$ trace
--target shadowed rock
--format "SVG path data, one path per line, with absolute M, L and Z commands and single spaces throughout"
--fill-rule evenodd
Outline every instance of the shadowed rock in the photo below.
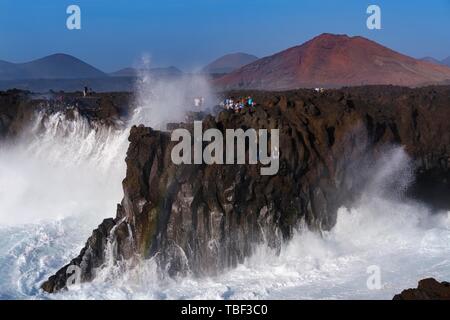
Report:
M 328 91 L 321 93 L 305 90 L 278 93 L 262 92 L 231 92 L 226 95 L 245 96 L 251 94 L 258 104 L 253 114 L 246 110 L 240 114 L 222 112 L 215 117 L 207 116 L 203 122 L 203 129 L 216 128 L 223 132 L 227 128 L 280 129 L 280 170 L 276 176 L 260 176 L 260 165 L 173 165 L 170 155 L 175 143 L 170 141 L 170 133 L 157 131 L 141 126 L 132 128 L 129 137 L 130 143 L 126 158 L 127 172 L 123 182 L 124 198 L 118 207 L 115 219 L 107 219 L 95 231 L 78 257 L 69 264 L 81 267 L 83 281 L 90 281 L 105 260 L 105 243 L 114 242 L 113 260 L 117 262 L 135 257 L 147 258 L 155 257 L 160 267 L 172 276 L 190 273 L 197 276 L 211 275 L 236 265 L 252 254 L 255 244 L 264 243 L 279 251 L 282 242 L 290 238 L 299 224 L 304 223 L 313 230 L 328 230 L 334 226 L 338 207 L 352 203 L 371 179 L 370 171 L 364 170 L 388 148 L 394 145 L 403 145 L 406 151 L 413 159 L 417 175 L 426 178 L 423 186 L 420 178 L 410 191 L 410 195 L 439 207 L 450 207 L 448 196 L 449 187 L 450 139 L 449 87 L 434 87 L 415 89 L 387 87 L 365 87 Z M 68 264 L 41 286 L 47 293 L 64 289 L 68 276 L 66 272 Z M 436 196 L 431 199 L 425 190 L 429 191 Z M 431 191 L 437 185 L 441 193 Z M 183 127 L 192 129 L 189 123 Z
M 450 300 L 450 283 L 446 282 L 439 282 L 432 278 L 429 278 L 419 281 L 417 289 L 408 289 L 403 291 L 399 294 L 394 296 L 393 300 Z
M 33 120 L 38 112 L 43 112 L 47 114 L 51 114 L 57 112 L 62 112 L 66 114 L 69 119 L 74 115 L 75 110 L 84 117 L 91 121 L 108 126 L 115 125 L 121 120 L 126 119 L 130 110 L 133 99 L 132 93 L 110 93 L 92 94 L 87 97 L 83 97 L 81 92 L 70 93 L 58 92 L 51 92 L 39 94 L 14 89 L 6 91 L 0 91 L 0 139 L 12 139 L 16 138 L 23 133 Z

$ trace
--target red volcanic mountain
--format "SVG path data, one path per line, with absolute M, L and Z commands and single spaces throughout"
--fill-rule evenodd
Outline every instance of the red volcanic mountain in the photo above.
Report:
M 215 84 L 223 89 L 238 89 L 242 88 L 253 89 L 280 90 L 296 89 L 302 87 L 336 87 L 381 84 L 387 84 L 407 86 L 418 86 L 426 84 L 437 83 L 450 79 L 450 68 L 415 59 L 396 52 L 377 43 L 359 36 L 351 37 L 344 35 L 323 34 L 303 44 L 286 50 L 268 57 L 260 59 L 216 80 Z

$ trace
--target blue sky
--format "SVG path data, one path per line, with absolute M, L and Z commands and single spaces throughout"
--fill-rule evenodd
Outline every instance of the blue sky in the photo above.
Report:
M 60 52 L 71 54 L 105 71 L 111 71 L 138 63 L 144 54 L 149 55 L 153 66 L 175 65 L 185 70 L 196 68 L 224 54 L 232 52 L 246 52 L 262 57 L 304 42 L 323 32 L 365 36 L 398 51 L 415 57 L 432 56 L 440 59 L 450 56 L 450 0 L 421 1 L 417 0 L 372 0 L 150 0 L 0 0 L 0 60 L 23 62 L 50 54 Z M 366 10 L 369 4 L 378 4 L 382 11 L 382 30 L 367 30 L 366 25 Z M 66 7 L 71 4 L 80 5 L 82 29 L 69 31 L 66 27 Z

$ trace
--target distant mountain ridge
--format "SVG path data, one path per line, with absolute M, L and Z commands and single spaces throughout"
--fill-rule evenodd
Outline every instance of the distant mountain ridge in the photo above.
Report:
M 57 53 L 25 63 L 13 63 L 4 61 L 0 61 L 0 80 L 14 80 L 37 79 L 68 79 L 91 78 L 98 78 L 107 77 L 107 74 L 75 57 L 65 54 Z
M 240 53 L 234 53 L 225 55 L 217 59 L 210 63 L 202 69 L 202 73 L 213 74 L 226 74 L 231 72 L 241 67 L 258 60 L 258 57 L 250 54 L 244 53 L 238 52 Z
M 334 87 L 387 84 L 405 86 L 419 86 L 431 84 L 450 84 L 450 68 L 443 64 L 450 65 L 450 57 L 440 61 L 430 57 L 415 59 L 392 50 L 366 38 L 357 36 L 337 35 L 325 33 L 302 44 L 261 59 L 247 53 L 232 53 L 219 58 L 207 65 L 199 72 L 209 74 L 212 82 L 219 90 L 240 89 L 284 90 L 313 87 Z M 14 63 L 0 60 L 0 90 L 11 88 L 18 88 L 26 90 L 44 90 L 48 89 L 77 90 L 81 87 L 90 86 L 97 90 L 129 90 L 136 78 L 146 71 L 156 77 L 174 77 L 186 74 L 175 67 L 142 69 L 134 68 L 126 68 L 110 73 L 106 73 L 79 59 L 67 54 L 57 53 L 25 63 Z
M 426 56 L 428 57 L 424 57 L 420 59 L 419 60 L 432 63 L 438 64 L 442 64 L 441 61 L 438 60 L 432 57 Z
M 419 60 L 429 62 L 441 65 L 449 66 L 450 68 L 450 56 L 442 60 L 439 60 L 432 57 L 424 57 Z
M 373 41 L 359 36 L 352 37 L 325 33 L 300 45 L 258 60 L 215 80 L 215 85 L 222 89 L 251 89 L 284 90 L 313 87 L 333 87 L 387 84 L 406 86 L 417 86 L 429 84 L 440 83 L 450 79 L 450 68 L 435 64 L 418 60 L 396 52 Z
M 442 60 L 441 63 L 450 67 L 450 56 L 448 57 L 447 58 Z
M 61 91 L 74 91 L 81 90 L 86 86 L 100 92 L 111 91 L 133 91 L 135 86 L 136 78 L 145 73 L 147 73 L 156 78 L 160 78 L 175 77 L 185 75 L 182 71 L 175 67 L 142 69 L 130 68 L 125 68 L 108 74 L 77 58 L 67 54 L 58 53 L 28 62 L 22 63 L 13 63 L 0 60 L 0 90 L 6 90 L 14 88 L 38 92 L 42 92 L 50 90 Z
M 110 76 L 117 77 L 138 77 L 140 74 L 145 73 L 149 73 L 156 76 L 163 76 L 180 75 L 184 73 L 179 69 L 173 66 L 169 67 L 151 68 L 147 69 L 141 68 L 137 68 L 127 67 L 111 73 L 109 73 Z

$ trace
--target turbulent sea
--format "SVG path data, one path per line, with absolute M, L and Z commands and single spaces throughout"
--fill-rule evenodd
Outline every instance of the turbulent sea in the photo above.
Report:
M 94 228 L 104 219 L 115 215 L 116 205 L 123 198 L 121 182 L 125 175 L 125 155 L 128 144 L 128 129 L 108 129 L 94 126 L 80 116 L 68 121 L 63 114 L 40 115 L 18 143 L 0 145 L 0 299 L 312 299 L 367 299 L 390 299 L 405 288 L 416 286 L 419 279 L 432 276 L 442 281 L 450 279 L 450 213 L 431 214 L 425 206 L 394 196 L 387 197 L 380 191 L 390 178 L 408 181 L 408 158 L 400 148 L 389 153 L 377 167 L 373 183 L 358 203 L 351 208 L 340 208 L 336 226 L 332 231 L 319 234 L 300 229 L 292 240 L 284 244 L 279 255 L 262 245 L 255 248 L 255 253 L 242 264 L 215 277 L 201 278 L 190 277 L 171 279 L 161 274 L 152 260 L 142 261 L 137 267 L 125 270 L 112 265 L 105 268 L 96 280 L 91 283 L 73 287 L 67 292 L 51 295 L 43 293 L 39 288 L 42 282 L 77 255 Z M 367 283 L 374 265 L 379 272 L 381 286 L 369 289 Z

